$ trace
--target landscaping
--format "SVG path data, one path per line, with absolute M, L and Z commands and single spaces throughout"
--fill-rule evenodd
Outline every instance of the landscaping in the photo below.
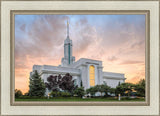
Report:
M 37 71 L 35 71 L 35 74 L 30 78 L 29 91 L 23 95 L 21 91 L 16 89 L 15 92 L 15 101 L 63 101 L 100 101 L 107 101 L 105 102 L 114 101 L 121 101 L 119 102 L 126 101 L 141 101 L 145 101 L 145 80 L 140 80 L 139 83 L 135 84 L 129 83 L 119 83 L 117 87 L 116 88 L 112 88 L 105 83 L 100 85 L 91 86 L 91 87 L 85 90 L 82 81 L 80 86 L 75 85 L 72 76 L 68 73 L 62 77 L 61 75 L 55 76 L 51 75 L 47 78 L 47 82 L 44 83 Z M 46 91 L 47 89 L 48 93 L 46 95 Z
M 90 101 L 105 102 L 136 102 L 134 101 L 143 102 L 146 100 L 142 97 L 138 98 L 126 98 L 128 97 L 124 98 L 120 98 L 122 99 L 119 101 L 117 97 L 102 97 L 88 98 L 72 97 L 57 97 L 49 98 L 49 99 L 46 97 L 42 98 L 16 98 L 15 101 L 46 101 L 57 102 L 61 102 L 59 101 L 65 102 L 65 101 L 67 102 L 76 101 L 74 102 L 83 101 L 81 102 L 85 101 L 83 102 L 87 101 L 85 102 Z

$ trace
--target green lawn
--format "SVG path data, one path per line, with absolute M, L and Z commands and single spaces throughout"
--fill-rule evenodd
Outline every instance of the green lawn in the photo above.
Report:
M 49 98 L 51 99 L 45 98 L 39 98 L 37 99 L 33 98 L 35 99 L 31 98 L 26 99 L 22 98 L 16 98 L 15 101 L 53 101 L 51 102 L 56 101 L 64 101 L 62 102 L 67 101 L 69 101 L 67 102 L 72 101 L 112 101 L 110 102 L 114 101 L 118 101 L 118 99 L 116 98 L 111 97 L 101 98 L 86 98 L 84 99 L 76 97 L 64 97 L 66 98 L 62 97 L 57 97 L 53 98 Z M 119 101 L 122 102 L 126 102 L 124 101 L 129 102 L 140 101 L 144 102 L 146 100 L 143 98 L 131 98 L 127 99 L 123 98 Z

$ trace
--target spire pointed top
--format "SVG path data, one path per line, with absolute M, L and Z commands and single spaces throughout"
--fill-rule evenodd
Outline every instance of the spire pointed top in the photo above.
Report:
M 67 19 L 67 37 L 69 37 L 69 21 Z

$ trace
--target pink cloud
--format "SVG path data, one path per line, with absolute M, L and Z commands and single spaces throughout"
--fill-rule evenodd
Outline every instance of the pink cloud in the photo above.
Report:
M 104 24 L 104 27 L 98 27 L 104 31 L 100 31 L 95 25 L 91 25 L 86 17 L 75 21 L 75 24 L 70 23 L 70 37 L 73 42 L 73 54 L 77 60 L 81 58 L 88 58 L 98 60 L 102 60 L 103 62 L 104 71 L 114 72 L 125 73 L 127 79 L 126 82 L 137 82 L 138 79 L 145 78 L 145 42 L 144 25 L 136 26 L 132 24 L 128 23 L 121 23 L 121 21 L 125 22 L 125 19 L 120 19 L 120 21 L 115 23 L 116 24 L 110 23 Z M 29 74 L 34 64 L 43 65 L 52 65 L 57 66 L 61 63 L 61 59 L 63 56 L 63 43 L 66 36 L 66 26 L 65 21 L 70 17 L 64 16 L 43 15 L 35 19 L 32 24 L 29 25 L 25 24 L 21 24 L 19 27 L 22 34 L 23 32 L 23 36 L 20 36 L 17 32 L 15 42 L 15 87 L 21 89 L 26 92 L 28 90 Z

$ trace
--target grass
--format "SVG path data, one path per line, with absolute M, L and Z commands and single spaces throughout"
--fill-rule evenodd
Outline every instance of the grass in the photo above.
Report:
M 49 98 L 51 99 L 45 98 L 37 98 L 39 99 L 35 98 L 26 98 L 28 99 L 20 98 L 15 98 L 15 101 L 52 101 L 52 102 L 56 101 L 54 102 L 58 101 L 62 101 L 62 102 L 66 101 L 70 102 L 68 101 L 76 101 L 74 102 L 78 101 L 76 102 L 81 101 L 99 101 L 99 102 L 103 101 L 104 103 L 104 101 L 108 102 L 111 101 L 109 102 L 116 101 L 114 102 L 118 101 L 118 99 L 113 97 L 109 97 L 95 98 L 87 98 L 83 99 L 78 97 L 56 97 L 54 98 Z M 146 100 L 143 98 L 133 98 L 125 99 L 127 98 L 123 98 L 118 102 L 133 102 L 136 101 L 143 102 Z

